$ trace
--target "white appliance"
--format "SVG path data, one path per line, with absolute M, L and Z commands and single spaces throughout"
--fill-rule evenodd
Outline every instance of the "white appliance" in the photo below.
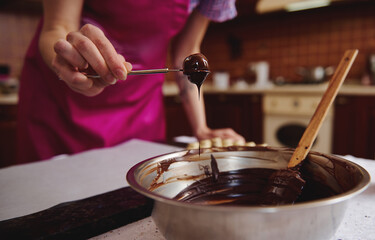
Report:
M 295 148 L 297 145 L 313 114 L 319 103 L 323 93 L 319 94 L 315 93 L 306 94 L 285 92 L 287 93 L 268 93 L 264 95 L 263 103 L 264 119 L 264 142 L 271 146 L 278 146 Z M 312 150 L 318 151 L 324 153 L 331 153 L 332 151 L 333 111 L 332 106 L 324 121 L 313 145 Z

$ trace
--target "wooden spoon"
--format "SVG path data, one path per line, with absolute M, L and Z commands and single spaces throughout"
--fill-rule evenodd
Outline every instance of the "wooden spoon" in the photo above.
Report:
M 304 133 L 288 164 L 288 168 L 294 167 L 301 163 L 306 157 L 309 152 L 321 126 L 333 102 L 353 63 L 359 51 L 355 49 L 353 50 L 347 50 L 341 60 L 334 74 L 329 83 L 328 87 L 323 96 Z
M 287 169 L 282 169 L 274 172 L 268 180 L 268 183 L 264 189 L 261 204 L 264 205 L 277 205 L 294 203 L 300 195 L 305 184 L 305 180 L 303 180 L 299 171 L 302 162 L 306 157 L 310 150 L 320 128 L 337 94 L 339 89 L 347 75 L 358 52 L 358 50 L 347 50 L 340 62 L 319 104 L 306 129 L 288 164 Z

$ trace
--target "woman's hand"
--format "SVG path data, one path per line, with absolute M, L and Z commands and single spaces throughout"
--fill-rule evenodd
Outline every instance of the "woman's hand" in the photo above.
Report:
M 73 90 L 87 96 L 93 96 L 98 94 L 103 91 L 106 86 L 116 83 L 117 79 L 126 80 L 128 72 L 132 70 L 132 65 L 128 62 L 126 62 L 123 56 L 118 54 L 110 42 L 99 28 L 90 24 L 86 24 L 78 31 L 68 33 L 65 39 L 58 40 L 53 46 L 56 54 L 51 63 L 52 68 L 61 79 Z M 100 75 L 101 79 L 95 79 L 87 78 L 85 73 L 94 73 Z
M 131 64 L 126 62 L 123 56 L 118 54 L 111 43 L 100 29 L 92 25 L 88 24 L 80 28 L 81 17 L 84 0 L 43 0 L 43 26 L 39 42 L 39 47 L 41 55 L 48 66 L 55 71 L 61 80 L 65 81 L 68 86 L 75 91 L 88 96 L 93 96 L 98 94 L 103 91 L 105 87 L 116 82 L 117 79 L 126 79 L 127 73 L 132 68 Z M 93 74 L 98 74 L 102 77 L 99 79 L 88 79 L 83 72 Z
M 202 130 L 199 131 L 195 134 L 198 139 L 199 140 L 212 139 L 218 137 L 222 139 L 229 139 L 233 141 L 235 143 L 239 143 L 243 144 L 246 142 L 245 141 L 244 137 L 243 137 L 234 131 L 233 129 L 229 128 L 216 129 L 204 128 L 206 129 Z

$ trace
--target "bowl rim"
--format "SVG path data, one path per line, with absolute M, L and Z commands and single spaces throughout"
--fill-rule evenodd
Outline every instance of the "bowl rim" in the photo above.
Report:
M 163 154 L 146 159 L 138 163 L 129 169 L 126 175 L 126 180 L 131 188 L 141 194 L 158 202 L 185 208 L 193 208 L 198 210 L 211 211 L 241 211 L 246 209 L 246 211 L 270 213 L 273 212 L 287 211 L 301 209 L 321 207 L 338 203 L 343 202 L 363 192 L 370 185 L 371 179 L 370 175 L 367 170 L 358 164 L 337 155 L 321 153 L 316 151 L 310 151 L 308 155 L 316 155 L 340 161 L 344 161 L 357 168 L 362 173 L 363 179 L 359 184 L 349 191 L 326 198 L 314 200 L 299 203 L 273 206 L 262 206 L 224 205 L 204 205 L 196 203 L 184 202 L 178 201 L 152 192 L 140 185 L 135 179 L 135 173 L 139 167 L 152 160 L 170 155 L 186 153 L 192 150 L 186 150 L 186 149 Z M 253 147 L 251 146 L 240 146 L 239 149 L 254 150 L 279 151 L 295 151 L 291 148 L 280 147 L 258 146 Z M 230 151 L 235 151 L 230 149 L 234 147 L 221 147 L 216 149 L 227 149 Z

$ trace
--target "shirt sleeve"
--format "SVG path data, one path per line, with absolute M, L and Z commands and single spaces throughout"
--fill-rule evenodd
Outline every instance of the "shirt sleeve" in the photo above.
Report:
M 213 21 L 219 22 L 223 22 L 232 19 L 237 16 L 237 12 L 235 4 L 235 0 L 190 0 L 189 11 L 190 12 L 192 12 L 196 8 L 199 12 Z

